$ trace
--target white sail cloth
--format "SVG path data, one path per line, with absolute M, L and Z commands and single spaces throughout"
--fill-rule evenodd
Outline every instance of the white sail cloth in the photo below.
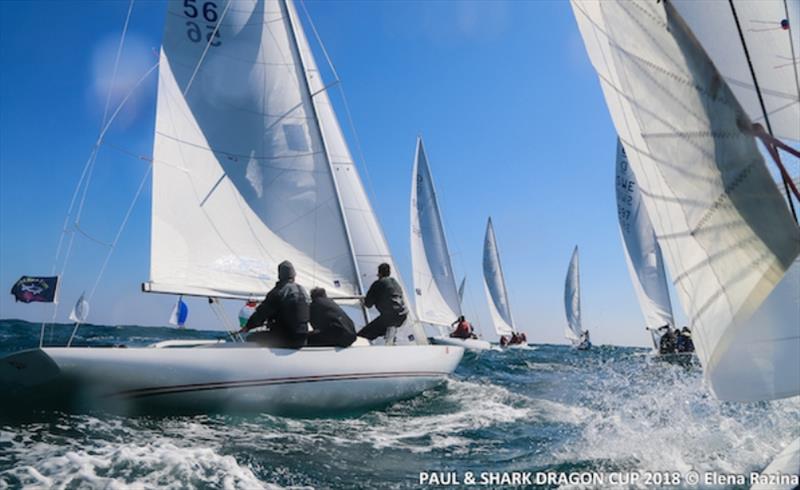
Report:
M 297 272 L 297 281 L 307 287 L 324 286 L 332 297 L 361 295 L 375 277 L 379 262 L 394 264 L 382 232 L 357 173 L 293 4 L 285 0 L 239 0 L 204 4 L 169 2 L 161 55 L 154 160 L 150 283 L 146 284 L 146 290 L 220 297 L 257 297 L 265 294 L 276 278 L 277 263 L 291 259 Z M 424 342 L 424 332 L 415 329 L 416 340 Z
M 286 4 L 277 1 L 245 0 L 231 3 L 205 3 L 204 7 L 176 2 L 169 2 L 161 55 L 154 150 L 151 262 L 151 289 L 214 296 L 262 296 L 276 279 L 277 264 L 286 259 L 293 261 L 300 284 L 326 287 L 334 296 L 358 294 L 357 276 L 333 177 L 304 74 Z
M 800 67 L 796 58 L 800 53 L 800 0 L 748 0 L 716 1 L 672 0 L 676 9 L 705 50 L 752 121 L 767 126 L 756 89 L 758 84 L 770 124 L 776 136 L 800 142 Z
M 756 400 L 800 395 L 800 270 L 796 259 L 800 250 L 800 231 L 791 217 L 749 131 L 752 122 L 687 26 L 669 2 L 622 1 L 572 1 L 572 6 L 591 61 L 597 71 L 609 110 L 634 172 L 679 297 L 691 323 L 695 346 L 711 389 L 722 400 Z
M 491 218 L 488 219 L 483 251 L 483 265 L 484 285 L 491 317 L 496 333 L 501 336 L 507 336 L 516 332 L 512 316 L 504 277 Z
M 434 185 L 422 140 L 418 137 L 416 148 L 413 173 L 411 200 L 410 236 L 415 305 L 419 321 L 441 326 L 450 326 L 461 314 L 460 297 L 456 285 Z
M 654 345 L 657 349 L 660 334 L 655 330 L 665 325 L 675 327 L 665 268 L 660 247 L 648 215 L 647 210 L 642 202 L 638 184 L 628 162 L 623 145 L 618 140 L 616 160 L 616 194 L 620 231 L 629 272 L 645 322 L 646 327 L 650 328 Z
M 584 333 L 581 321 L 580 290 L 579 257 L 578 248 L 579 247 L 575 246 L 568 267 L 565 282 L 564 297 L 567 326 L 565 330 L 565 336 L 575 345 L 580 344 L 583 340 Z

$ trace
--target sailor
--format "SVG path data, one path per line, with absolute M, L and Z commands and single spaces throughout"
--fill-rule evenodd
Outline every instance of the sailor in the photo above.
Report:
M 309 295 L 303 287 L 295 282 L 295 270 L 291 262 L 283 261 L 278 266 L 278 281 L 269 292 L 250 317 L 239 333 L 244 333 L 264 325 L 268 327 L 267 331 L 253 333 L 247 337 L 247 341 L 254 342 L 271 347 L 291 348 L 298 349 L 305 346 L 308 334 L 309 310 Z
M 509 338 L 506 336 L 501 336 L 500 339 L 500 346 L 503 347 L 508 346 L 510 341 Z
M 310 320 L 313 330 L 308 337 L 308 346 L 323 346 L 348 347 L 355 341 L 356 337 L 354 324 L 351 318 L 331 299 L 327 297 L 325 289 L 321 288 L 315 288 L 311 290 Z
M 659 346 L 659 354 L 671 354 L 675 352 L 676 344 L 676 334 L 677 330 L 673 331 L 669 326 L 670 325 L 665 325 L 662 329 L 666 328 L 666 331 L 662 335 L 660 339 Z
M 691 337 L 691 331 L 685 325 L 681 331 L 676 330 L 676 352 L 694 352 L 694 348 L 693 341 Z
M 519 336 L 520 343 L 527 343 L 527 338 L 525 333 L 520 331 Z
M 473 337 L 473 333 L 471 324 L 464 319 L 466 318 L 462 315 L 450 326 L 456 326 L 456 328 L 450 335 L 451 338 L 469 339 Z
M 408 313 L 404 300 L 401 286 L 394 278 L 390 277 L 392 267 L 387 263 L 383 263 L 378 266 L 378 278 L 370 287 L 364 300 L 364 304 L 368 308 L 375 306 L 380 313 L 378 317 L 373 320 L 358 332 L 358 336 L 373 340 L 386 334 L 388 328 L 401 326 L 406 320 Z

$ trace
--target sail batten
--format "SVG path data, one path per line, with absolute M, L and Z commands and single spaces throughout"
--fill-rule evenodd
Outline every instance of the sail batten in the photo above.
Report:
M 609 111 L 635 176 L 667 266 L 675 279 L 676 291 L 691 324 L 694 343 L 712 391 L 724 400 L 760 400 L 800 393 L 800 342 L 797 338 L 797 326 L 800 322 L 800 276 L 797 258 L 800 251 L 800 232 L 764 163 L 753 136 L 751 119 L 717 68 L 671 2 L 623 2 L 587 0 L 571 2 L 589 56 L 598 74 Z M 716 2 L 695 2 L 698 9 Z
M 461 313 L 460 297 L 456 284 L 433 180 L 422 139 L 418 137 L 415 154 L 411 199 L 411 219 L 410 234 L 415 306 L 419 320 L 436 326 L 449 326 Z
M 510 308 L 507 290 L 494 231 L 491 218 L 488 219 L 483 252 L 483 265 L 484 287 L 489 305 L 490 315 L 497 334 L 501 336 L 508 336 L 516 332 Z

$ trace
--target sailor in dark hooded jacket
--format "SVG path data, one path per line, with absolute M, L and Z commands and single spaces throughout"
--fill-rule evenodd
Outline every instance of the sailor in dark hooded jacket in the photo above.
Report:
M 246 332 L 266 324 L 269 330 L 264 332 L 256 332 L 248 336 L 247 340 L 271 347 L 292 348 L 298 349 L 306 345 L 310 312 L 308 294 L 304 288 L 295 282 L 295 270 L 290 261 L 284 261 L 278 265 L 278 282 L 267 294 L 265 298 L 256 309 L 240 332 Z
M 358 332 L 358 336 L 372 340 L 386 334 L 388 328 L 401 326 L 407 318 L 408 310 L 404 301 L 402 288 L 394 278 L 390 277 L 391 271 L 390 264 L 383 263 L 378 266 L 378 278 L 370 287 L 364 300 L 365 307 L 376 307 L 380 315 Z
M 327 297 L 325 289 L 321 288 L 311 289 L 310 321 L 313 329 L 308 338 L 308 346 L 325 346 L 348 347 L 355 341 L 356 337 L 354 324 L 351 318 L 331 299 Z

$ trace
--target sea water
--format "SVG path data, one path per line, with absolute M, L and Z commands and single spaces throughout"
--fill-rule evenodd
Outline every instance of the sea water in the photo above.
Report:
M 537 345 L 533 349 L 467 354 L 453 377 L 441 387 L 380 410 L 345 418 L 296 419 L 266 415 L 242 416 L 219 415 L 128 418 L 106 414 L 41 413 L 26 419 L 0 418 L 0 488 L 28 486 L 46 488 L 403 488 L 420 486 L 420 479 L 436 475 L 455 478 L 463 486 L 466 472 L 497 477 L 495 487 L 511 476 L 532 472 L 626 475 L 630 472 L 709 472 L 739 474 L 762 470 L 774 456 L 800 434 L 800 398 L 754 403 L 724 403 L 711 397 L 697 364 L 672 364 L 651 359 L 646 349 L 603 346 L 580 352 L 558 345 Z M 79 345 L 143 345 L 169 338 L 218 338 L 225 333 L 130 326 L 83 326 L 74 342 Z M 38 345 L 39 325 L 20 321 L 0 320 L 0 355 Z M 71 327 L 64 324 L 46 332 L 45 341 L 64 344 Z

